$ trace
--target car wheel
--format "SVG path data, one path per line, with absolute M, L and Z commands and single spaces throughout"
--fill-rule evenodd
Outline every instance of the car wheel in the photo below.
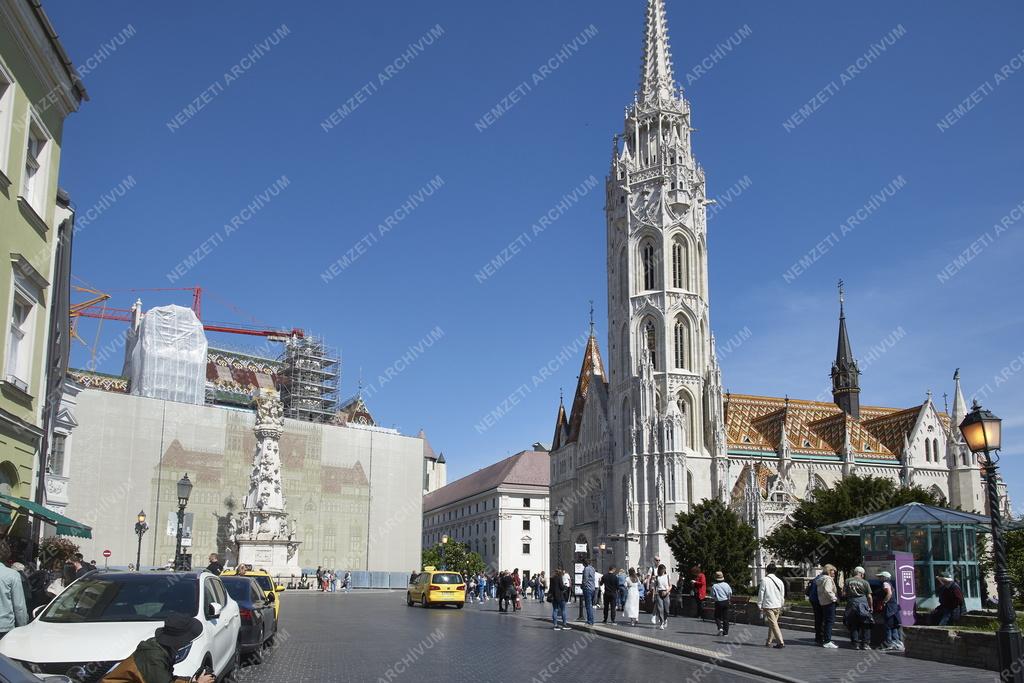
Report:
M 465 604 L 466 603 L 459 603 L 456 605 L 458 609 L 463 609 Z
M 232 660 L 228 668 L 224 673 L 220 680 L 220 683 L 239 683 L 240 659 L 239 649 L 236 647 Z
M 254 665 L 260 665 L 263 661 L 263 632 L 262 627 L 258 641 L 257 639 L 258 646 L 249 656 L 249 664 Z
M 422 607 L 427 608 L 429 607 L 429 605 L 426 594 L 424 594 L 421 599 L 421 603 Z
M 409 606 L 413 606 L 413 601 L 411 597 L 411 593 L 407 592 L 407 605 Z

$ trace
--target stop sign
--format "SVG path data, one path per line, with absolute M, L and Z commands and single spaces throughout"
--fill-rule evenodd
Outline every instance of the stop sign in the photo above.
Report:
M 111 557 L 112 553 L 109 549 L 105 549 L 104 551 L 103 549 L 102 556 L 106 558 L 107 558 Z

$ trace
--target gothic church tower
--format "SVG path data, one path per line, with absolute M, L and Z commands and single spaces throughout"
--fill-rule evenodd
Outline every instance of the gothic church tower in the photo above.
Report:
M 618 494 L 614 507 L 617 519 L 608 521 L 630 539 L 626 550 L 635 563 L 648 563 L 658 554 L 666 564 L 672 558 L 664 539 L 665 528 L 672 524 L 676 513 L 705 498 L 725 497 L 728 479 L 721 381 L 709 319 L 705 176 L 692 151 L 690 106 L 674 79 L 664 0 L 648 0 L 639 91 L 625 114 L 624 131 L 614 137 L 612 166 L 606 184 L 609 344 L 609 410 L 612 434 L 613 488 Z

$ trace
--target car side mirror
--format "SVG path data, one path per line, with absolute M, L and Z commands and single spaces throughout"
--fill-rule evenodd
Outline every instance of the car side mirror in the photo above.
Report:
M 267 594 L 266 599 L 268 603 L 272 603 L 276 600 L 276 596 L 274 593 L 271 593 Z
M 285 586 L 282 584 L 277 584 L 275 587 L 275 592 L 282 592 L 285 590 Z
M 214 602 L 208 605 L 207 610 L 207 615 L 206 615 L 208 619 L 218 618 L 220 615 L 222 610 L 222 606 L 218 603 Z

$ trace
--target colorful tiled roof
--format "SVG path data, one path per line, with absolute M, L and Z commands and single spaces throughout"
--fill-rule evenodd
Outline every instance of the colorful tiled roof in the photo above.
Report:
M 572 443 L 578 439 L 582 422 L 586 398 L 590 390 L 591 379 L 593 375 L 600 377 L 603 381 L 607 381 L 603 369 L 603 365 L 596 336 L 591 332 L 587 344 L 569 419 L 569 432 L 565 443 Z
M 776 451 L 781 441 L 783 424 L 791 453 L 817 455 L 841 453 L 847 438 L 853 451 L 858 457 L 896 460 L 902 451 L 904 439 L 915 425 L 922 406 L 900 409 L 872 406 L 861 406 L 859 420 L 846 415 L 835 403 L 762 396 L 730 394 L 725 407 L 726 426 L 728 446 L 732 449 L 745 450 Z

